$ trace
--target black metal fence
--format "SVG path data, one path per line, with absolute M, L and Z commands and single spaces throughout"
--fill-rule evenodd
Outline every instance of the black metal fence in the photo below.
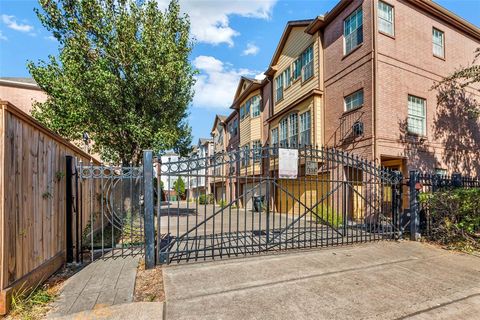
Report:
M 297 149 L 282 149 L 275 146 L 218 153 L 211 157 L 199 158 L 193 157 L 164 162 L 146 160 L 144 164 L 145 190 L 156 189 L 158 193 L 176 194 L 177 201 L 163 201 L 159 196 L 154 203 L 145 193 L 145 216 L 156 217 L 150 223 L 156 227 L 156 252 L 146 251 L 148 260 L 162 263 L 203 260 L 255 254 L 292 249 L 332 246 L 386 239 L 396 239 L 400 234 L 401 176 L 374 163 L 335 149 L 304 147 Z M 180 179 L 186 187 L 183 195 L 175 186 Z M 155 236 L 153 230 L 146 236 L 147 248 L 150 238 Z M 156 185 L 147 175 L 157 176 Z M 147 152 L 145 157 L 150 158 L 153 153 Z
M 420 200 L 422 195 L 452 188 L 480 188 L 480 180 L 458 175 L 446 176 L 411 171 L 409 177 L 404 178 L 400 172 L 390 170 L 354 155 L 334 149 L 306 147 L 295 149 L 287 149 L 276 147 L 243 149 L 215 154 L 209 157 L 189 157 L 163 162 L 150 151 L 144 151 L 144 166 L 93 165 L 78 163 L 71 176 L 74 196 L 73 202 L 75 239 L 69 242 L 83 258 L 85 254 L 92 260 L 98 257 L 115 257 L 120 255 L 145 254 L 147 268 L 159 263 L 185 262 L 239 256 L 294 249 L 334 246 L 387 239 L 398 239 L 408 232 L 413 240 L 429 233 L 433 219 L 428 206 Z M 409 192 L 402 191 L 408 185 Z
M 425 236 L 429 236 L 432 230 L 432 226 L 434 222 L 434 218 L 427 202 L 422 200 L 422 198 L 440 191 L 452 190 L 459 188 L 467 189 L 472 188 L 480 188 L 480 179 L 471 177 L 463 176 L 459 173 L 455 173 L 451 175 L 445 175 L 430 173 L 425 173 L 417 171 L 411 171 L 408 181 L 410 192 L 410 204 L 409 213 L 411 222 L 410 229 L 410 235 L 412 240 L 417 240 L 421 235 Z

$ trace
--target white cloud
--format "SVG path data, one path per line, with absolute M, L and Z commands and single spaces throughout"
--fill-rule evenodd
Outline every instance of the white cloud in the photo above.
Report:
M 262 73 L 255 75 L 254 79 L 255 78 L 257 80 L 262 80 L 266 78 L 266 75 L 263 73 Z
M 2 14 L 1 17 L 2 22 L 9 28 L 17 31 L 24 32 L 29 32 L 33 30 L 33 26 L 26 24 L 17 23 L 15 16 L 11 15 Z
M 195 94 L 193 102 L 194 107 L 199 107 L 209 109 L 224 109 L 225 111 L 230 107 L 241 76 L 253 76 L 259 72 L 247 69 L 237 69 L 211 56 L 198 56 L 193 61 L 193 65 L 201 72 L 197 77 L 197 81 L 195 85 Z
M 251 18 L 264 19 L 269 19 L 273 8 L 277 0 L 184 0 L 180 0 L 181 10 L 190 16 L 192 36 L 198 41 L 215 45 L 223 43 L 233 46 L 234 44 L 233 38 L 241 34 L 229 26 L 229 16 L 234 15 Z M 160 8 L 164 9 L 168 7 L 169 0 L 158 0 Z
M 248 43 L 246 49 L 243 50 L 242 55 L 252 55 L 254 56 L 258 54 L 259 50 L 260 50 L 258 46 L 257 46 L 253 43 Z
M 1 30 L 0 33 L 0 40 L 4 40 L 5 41 L 9 39 L 4 35 L 3 34 Z
M 44 38 L 47 40 L 53 41 L 57 41 L 57 40 L 54 36 L 50 35 L 51 36 L 45 36 Z

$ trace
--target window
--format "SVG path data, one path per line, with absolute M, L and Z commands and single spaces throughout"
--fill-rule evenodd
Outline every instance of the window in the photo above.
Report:
M 232 137 L 237 135 L 238 131 L 238 119 L 234 119 L 229 125 L 229 132 Z
M 356 10 L 348 17 L 344 20 L 344 53 L 347 54 L 363 42 L 363 13 L 361 7 Z
M 426 112 L 425 108 L 426 104 L 426 100 L 415 96 L 409 95 L 408 98 L 408 118 L 407 122 L 408 128 L 408 132 L 413 134 L 424 135 L 426 134 Z
M 241 105 L 240 110 L 240 117 L 242 121 L 245 117 L 245 105 L 243 105 L 245 104 Z
M 276 148 L 278 145 L 278 138 L 279 140 L 278 133 L 278 128 L 275 128 L 271 130 L 271 146 Z
M 287 147 L 288 143 L 288 118 L 285 117 L 285 118 L 280 121 L 280 136 L 279 134 L 280 140 L 280 147 L 284 147 L 283 148 Z
M 288 119 L 289 123 L 288 127 L 289 147 L 297 147 L 298 141 L 298 115 L 295 113 L 293 113 L 289 115 Z
M 246 144 L 243 148 L 242 162 L 242 166 L 248 166 L 250 161 L 250 148 L 249 144 Z
M 254 162 L 260 162 L 261 158 L 261 157 L 262 148 L 260 140 L 256 140 L 252 142 L 253 158 Z
M 364 96 L 363 89 L 360 90 L 355 92 L 349 95 L 344 98 L 345 107 L 345 111 L 349 111 L 359 107 L 363 105 L 364 101 Z
M 260 104 L 261 98 L 260 100 L 260 95 L 257 95 L 251 98 L 252 101 L 251 106 L 251 116 L 252 118 L 257 117 L 260 115 Z
M 296 80 L 300 78 L 302 73 L 302 57 L 298 57 L 293 63 L 292 66 L 293 72 L 292 70 L 293 76 L 293 80 Z
M 433 33 L 433 39 L 432 37 L 433 45 L 433 55 L 439 57 L 444 58 L 445 54 L 444 49 L 444 32 L 441 31 L 437 29 L 433 28 L 432 35 Z
M 313 54 L 313 47 L 311 46 L 305 50 L 302 54 L 301 56 L 302 66 L 302 81 L 305 81 L 309 79 L 313 76 L 314 71 Z
M 310 136 L 311 124 L 311 120 L 310 111 L 308 111 L 300 115 L 300 146 L 306 146 L 311 145 Z
M 380 31 L 393 36 L 394 34 L 394 10 L 392 6 L 384 2 L 380 1 L 378 3 L 378 25 L 379 31 Z
M 276 92 L 275 101 L 277 102 L 283 99 L 283 86 L 284 82 L 283 78 L 283 74 L 282 72 L 275 80 L 275 84 Z
M 249 116 L 250 115 L 250 111 L 252 100 L 250 99 L 246 101 L 245 106 L 245 117 Z
M 291 76 L 291 71 L 290 67 L 288 67 L 284 70 L 283 74 L 284 80 L 285 81 L 284 85 L 286 88 L 290 87 L 292 81 Z

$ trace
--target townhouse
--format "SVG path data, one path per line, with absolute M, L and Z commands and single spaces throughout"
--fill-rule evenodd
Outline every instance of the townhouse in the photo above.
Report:
M 307 145 L 335 147 L 351 152 L 390 168 L 400 170 L 405 174 L 411 169 L 435 170 L 441 173 L 459 171 L 473 175 L 480 173 L 479 163 L 474 161 L 480 145 L 479 133 L 467 137 L 468 143 L 463 143 L 461 153 L 456 156 L 462 135 L 480 128 L 478 122 L 465 122 L 461 114 L 446 121 L 437 107 L 437 91 L 432 89 L 433 85 L 462 66 L 470 65 L 474 59 L 474 52 L 480 45 L 480 30 L 474 26 L 429 0 L 363 0 L 345 1 L 341 0 L 328 14 L 311 20 L 293 21 L 287 24 L 266 74 L 272 83 L 274 100 L 271 107 L 269 144 L 295 148 Z M 478 94 L 478 88 L 467 87 L 467 94 Z M 452 141 L 452 137 L 458 138 L 458 144 Z M 464 164 L 459 163 L 462 156 Z
M 197 198 L 202 194 L 210 194 L 210 184 L 206 183 L 206 170 L 205 166 L 199 166 L 190 173 L 189 190 L 188 198 Z M 213 152 L 213 140 L 211 139 L 200 138 L 197 144 L 194 148 L 190 157 L 194 162 L 196 158 L 199 161 L 203 161 L 210 156 Z
M 243 156 L 235 172 L 250 178 L 236 184 L 238 196 L 251 189 L 261 189 L 254 183 L 256 175 L 265 174 L 266 167 L 255 159 L 256 150 L 264 146 L 288 148 L 319 147 L 324 146 L 344 150 L 388 168 L 402 171 L 404 175 L 415 169 L 446 173 L 459 172 L 473 176 L 480 174 L 480 162 L 478 155 L 480 148 L 480 121 L 469 117 L 462 105 L 479 96 L 479 87 L 474 85 L 467 86 L 457 99 L 449 99 L 450 106 L 439 105 L 434 84 L 461 67 L 471 65 L 476 49 L 480 47 L 480 29 L 430 0 L 342 0 L 325 15 L 310 20 L 288 21 L 262 81 L 241 77 L 231 105 L 232 112 L 226 119 L 235 119 L 235 142 L 226 148 L 228 138 L 221 147 L 219 143 L 216 150 L 230 151 L 238 148 Z M 344 173 L 356 188 L 361 189 L 361 175 L 351 176 L 347 167 Z M 295 189 L 300 193 L 307 192 L 292 181 L 284 181 L 286 188 Z M 222 121 L 216 119 L 213 134 L 220 135 L 216 127 Z

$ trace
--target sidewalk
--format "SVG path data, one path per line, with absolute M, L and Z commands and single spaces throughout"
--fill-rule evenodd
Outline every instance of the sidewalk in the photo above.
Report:
M 110 306 L 132 302 L 134 294 L 135 282 L 139 257 L 128 256 L 96 261 L 90 264 L 66 281 L 57 300 L 54 302 L 54 306 L 47 316 L 47 318 L 52 318 L 75 314 L 79 312 L 102 308 Z
M 175 266 L 171 265 L 164 268 L 166 303 L 166 319 L 173 319 L 321 319 L 477 319 L 480 312 L 480 258 L 444 250 L 425 244 L 406 241 L 400 242 L 382 242 L 307 251 L 300 251 L 281 254 Z

